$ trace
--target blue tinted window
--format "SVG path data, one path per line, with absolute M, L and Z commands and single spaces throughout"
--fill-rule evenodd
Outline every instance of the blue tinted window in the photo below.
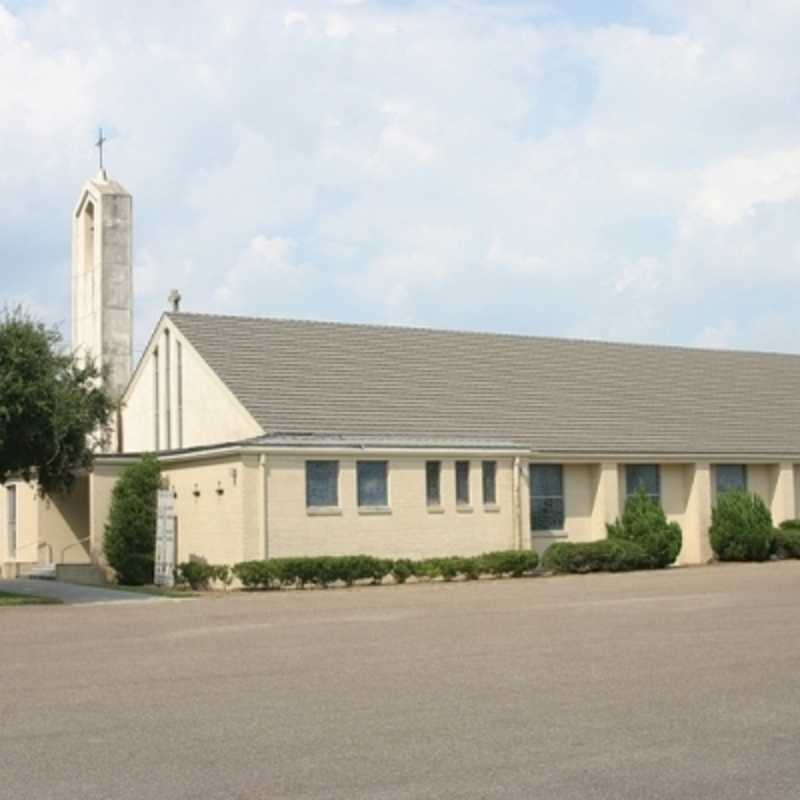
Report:
M 716 482 L 716 489 L 718 495 L 730 490 L 746 490 L 747 486 L 746 465 L 725 464 L 715 466 Z
M 640 488 L 644 490 L 647 495 L 656 502 L 660 504 L 660 477 L 658 465 L 648 464 L 634 464 L 626 466 L 626 497 L 629 497 L 637 493 Z
M 562 530 L 564 526 L 565 511 L 563 491 L 563 470 L 562 465 L 552 464 L 536 464 L 530 466 L 531 524 L 531 530 Z
M 306 461 L 306 507 L 319 507 L 338 506 L 338 461 Z
M 387 483 L 388 467 L 388 461 L 358 461 L 357 466 L 357 493 L 359 506 L 388 506 L 388 487 Z

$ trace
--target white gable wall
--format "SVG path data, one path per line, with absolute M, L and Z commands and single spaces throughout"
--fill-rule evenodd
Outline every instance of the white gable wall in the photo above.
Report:
M 175 326 L 162 318 L 152 337 L 123 399 L 122 422 L 122 448 L 124 452 L 158 451 L 235 441 L 262 434 L 263 430 Z

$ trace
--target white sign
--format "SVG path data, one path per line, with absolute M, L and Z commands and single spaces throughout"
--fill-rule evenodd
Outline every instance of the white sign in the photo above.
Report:
M 170 489 L 158 489 L 156 544 L 154 584 L 161 586 L 171 587 L 175 584 L 176 538 L 176 517 L 174 509 L 174 498 Z

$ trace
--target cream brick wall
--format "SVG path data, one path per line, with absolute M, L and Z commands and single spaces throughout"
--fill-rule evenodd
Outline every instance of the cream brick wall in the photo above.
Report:
M 78 477 L 72 490 L 68 495 L 63 494 L 45 497 L 39 501 L 39 541 L 47 545 L 54 563 L 89 563 L 89 555 L 90 543 L 79 541 L 90 536 L 89 478 L 86 474 Z
M 442 513 L 431 513 L 426 506 L 424 456 L 393 456 L 389 458 L 389 501 L 391 514 L 367 514 L 359 512 L 356 501 L 356 459 L 350 456 L 340 459 L 339 497 L 341 513 L 336 515 L 315 515 L 307 511 L 305 504 L 305 456 L 270 454 L 268 458 L 268 535 L 270 556 L 369 554 L 381 556 L 417 558 L 452 555 L 473 555 L 492 550 L 509 549 L 515 545 L 512 519 L 512 459 L 497 459 L 497 511 L 487 511 L 482 504 L 481 459 L 471 459 L 470 478 L 471 512 L 456 510 L 454 458 L 442 459 Z
M 202 557 L 212 564 L 233 564 L 247 558 L 244 547 L 245 511 L 252 514 L 251 505 L 258 500 L 247 498 L 247 493 L 257 489 L 247 477 L 247 470 L 239 457 L 234 456 L 172 464 L 162 464 L 162 475 L 176 494 L 175 509 L 178 522 L 177 543 L 177 560 L 180 562 Z

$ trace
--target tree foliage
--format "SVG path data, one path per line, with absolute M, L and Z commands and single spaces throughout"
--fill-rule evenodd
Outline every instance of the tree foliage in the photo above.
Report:
M 682 543 L 682 531 L 677 523 L 668 521 L 662 507 L 648 495 L 641 487 L 627 499 L 622 517 L 613 524 L 607 526 L 609 539 L 632 542 L 640 546 L 648 556 L 650 568 L 663 568 L 672 564 L 679 554 Z
M 160 482 L 160 464 L 154 456 L 148 455 L 125 469 L 113 489 L 109 520 L 105 528 L 104 551 L 109 564 L 116 571 L 119 582 L 129 585 L 140 585 L 152 582 L 154 575 L 155 547 L 157 508 L 157 492 Z
M 771 513 L 762 499 L 755 494 L 742 490 L 729 490 L 719 496 L 716 507 L 712 510 L 712 523 L 709 531 L 711 544 L 718 559 L 725 561 L 765 561 L 772 551 L 774 538 Z
M 36 480 L 44 493 L 68 491 L 73 483 L 75 471 L 91 465 L 94 452 L 107 434 L 114 404 L 99 382 L 100 374 L 93 364 L 82 365 L 61 348 L 61 337 L 57 330 L 46 327 L 18 310 L 4 313 L 0 321 L 0 484 L 14 474 L 26 480 Z

